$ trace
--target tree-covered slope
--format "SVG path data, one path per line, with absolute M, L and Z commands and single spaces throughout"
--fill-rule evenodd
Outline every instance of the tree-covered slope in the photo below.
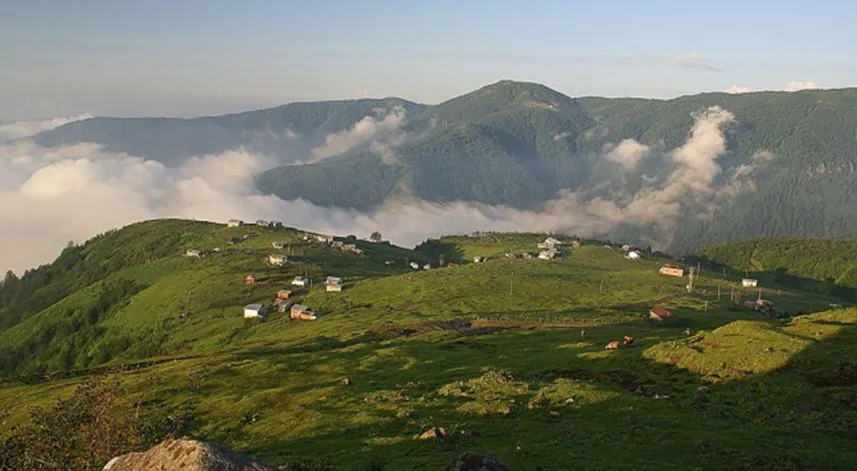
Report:
M 302 167 L 279 167 L 260 176 L 259 185 L 262 190 L 287 199 L 302 197 L 316 203 L 368 209 L 379 205 L 392 191 L 387 175 L 394 172 L 404 177 L 402 183 L 411 196 L 435 202 L 462 200 L 522 207 L 533 207 L 553 197 L 559 190 L 580 185 L 588 176 L 584 159 L 577 150 L 575 140 L 581 132 L 594 124 L 580 105 L 570 98 L 539 84 L 502 81 L 429 108 L 402 127 L 403 136 L 388 145 L 396 158 L 386 166 L 395 167 L 392 171 L 381 168 L 382 156 L 369 147 L 357 149 L 337 160 L 341 162 L 363 162 L 365 170 L 357 174 L 340 167 L 340 178 L 323 178 L 321 174 L 330 175 L 331 167 L 325 163 Z M 380 184 L 364 186 L 350 197 L 331 202 L 330 195 L 338 192 L 345 178 L 360 181 L 378 179 Z M 294 181 L 304 178 L 317 183 L 310 188 L 304 185 L 295 188 Z M 373 161 L 378 164 L 364 164 Z
M 160 161 L 172 165 L 180 164 L 188 157 L 219 153 L 240 148 L 275 157 L 283 163 L 308 159 L 312 148 L 324 144 L 326 135 L 349 129 L 367 116 L 381 117 L 400 108 L 409 116 L 418 115 L 425 106 L 397 98 L 292 103 L 274 108 L 224 115 L 189 119 L 173 118 L 117 118 L 97 117 L 67 124 L 36 135 L 33 140 L 39 145 L 47 147 L 85 143 L 101 144 L 108 151 L 124 153 Z

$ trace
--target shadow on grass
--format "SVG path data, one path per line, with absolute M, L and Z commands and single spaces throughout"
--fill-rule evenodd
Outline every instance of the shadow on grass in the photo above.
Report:
M 396 356 L 385 361 L 373 355 L 379 346 L 371 343 L 313 353 L 314 363 L 338 366 L 352 385 L 342 386 L 334 403 L 319 401 L 307 407 L 322 417 L 343 417 L 343 424 L 325 427 L 327 431 L 245 447 L 247 452 L 281 464 L 301 456 L 329 456 L 339 469 L 365 469 L 375 456 L 387 463 L 386 469 L 442 469 L 459 453 L 473 449 L 498 457 L 513 469 L 800 469 L 815 468 L 844 469 L 856 459 L 857 401 L 857 331 L 852 323 L 835 323 L 843 329 L 834 337 L 810 344 L 776 372 L 745 376 L 741 379 L 712 384 L 685 369 L 651 361 L 642 354 L 648 347 L 664 341 L 683 339 L 683 335 L 670 329 L 628 333 L 640 335 L 637 346 L 606 353 L 602 346 L 616 333 L 598 332 L 584 342 L 561 331 L 524 331 L 432 342 L 413 337 L 383 344 L 396 350 Z M 502 394 L 489 388 L 469 397 L 443 396 L 440 389 L 457 381 L 480 378 L 486 371 L 507 372 L 513 381 L 528 385 L 525 394 Z M 531 407 L 527 404 L 543 389 L 572 384 L 568 398 Z M 451 437 L 440 442 L 415 439 L 424 427 L 444 426 Z M 474 413 L 467 405 L 481 402 L 502 407 L 503 412 Z M 345 416 L 350 413 L 365 417 L 356 424 Z M 253 433 L 249 432 L 238 440 L 252 442 Z M 564 348 L 570 340 L 583 345 Z M 405 362 L 417 365 L 403 371 Z M 328 380 L 318 387 L 334 385 Z M 366 359 L 376 359 L 365 368 Z

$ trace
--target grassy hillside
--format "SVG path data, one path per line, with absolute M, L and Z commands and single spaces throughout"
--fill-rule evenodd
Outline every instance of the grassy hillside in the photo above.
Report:
M 743 271 L 749 274 L 803 289 L 831 293 L 857 301 L 857 242 L 846 240 L 787 238 L 758 238 L 739 242 L 718 244 L 698 249 L 697 255 L 715 263 Z
M 767 318 L 731 303 L 728 294 L 736 282 L 710 271 L 695 280 L 692 294 L 683 289 L 689 280 L 658 275 L 659 259 L 628 261 L 616 250 L 589 243 L 556 261 L 505 259 L 504 252 L 530 250 L 545 236 L 497 234 L 474 237 L 444 237 L 412 251 L 358 240 L 364 255 L 340 253 L 322 244 L 305 242 L 300 231 L 290 229 L 236 228 L 182 221 L 152 221 L 104 237 L 128 237 L 129 244 L 113 247 L 114 256 L 139 250 L 132 241 L 148 232 L 183 234 L 173 253 L 116 270 L 0 332 L 6 380 L 0 387 L 0 410 L 8 410 L 7 427 L 26 420 L 26 409 L 66 395 L 99 365 L 137 365 L 123 374 L 123 401 L 174 407 L 192 415 L 192 436 L 219 442 L 275 463 L 293 463 L 304 457 L 326 458 L 334 469 L 442 469 L 457 453 L 473 449 L 497 456 L 512 469 L 846 469 L 855 458 L 855 357 L 857 310 L 825 311 L 835 297 L 798 291 L 771 281 L 763 282 L 764 295 L 782 312 L 818 312 L 785 320 Z M 242 319 L 242 306 L 250 301 L 271 302 L 277 289 L 299 272 L 318 280 L 329 274 L 346 277 L 343 293 L 328 293 L 317 284 L 295 296 L 321 313 L 317 321 L 299 322 L 276 312 L 261 322 Z M 286 241 L 293 265 L 268 267 L 261 261 L 276 240 Z M 682 320 L 678 325 L 652 325 L 645 321 L 649 307 L 663 304 Z M 438 263 L 440 256 L 465 264 L 419 271 L 406 268 L 410 261 Z M 427 427 L 444 427 L 450 436 L 441 442 L 415 438 Z M 222 251 L 202 259 L 184 259 L 184 249 L 223 247 Z M 634 345 L 606 351 L 607 342 L 634 336 Z M 248 239 L 230 247 L 224 240 L 246 234 Z M 243 281 L 248 272 L 258 277 L 252 290 Z M 465 263 L 476 255 L 490 257 L 487 263 Z M 740 293 L 739 300 L 756 299 L 756 291 Z M 94 253 L 101 239 L 84 245 Z

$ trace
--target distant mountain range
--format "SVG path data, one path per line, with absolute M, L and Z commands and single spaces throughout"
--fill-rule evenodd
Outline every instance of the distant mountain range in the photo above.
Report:
M 658 191 L 676 190 L 677 215 L 668 225 L 655 220 L 624 220 L 627 211 L 620 211 L 609 233 L 593 234 L 684 253 L 703 243 L 759 236 L 849 236 L 857 233 L 857 175 L 857 89 L 822 90 L 737 94 L 709 93 L 667 100 L 587 97 L 574 99 L 539 84 L 502 81 L 431 107 L 397 98 L 295 103 L 270 109 L 195 119 L 153 118 L 94 118 L 68 124 L 34 136 L 35 143 L 48 147 L 85 142 L 100 143 L 107 149 L 178 165 L 193 155 L 210 154 L 240 148 L 274 157 L 281 165 L 258 176 L 258 189 L 285 199 L 303 198 L 316 204 L 371 210 L 394 198 L 415 198 L 433 202 L 468 201 L 537 211 L 560 194 L 573 193 L 581 205 L 602 202 L 621 208 Z M 702 152 L 716 152 L 712 165 L 675 151 L 688 141 L 697 116 L 714 106 L 727 111 L 732 118 L 700 131 L 695 143 Z M 671 179 L 684 176 L 682 166 L 703 166 L 712 181 L 699 184 L 692 175 L 677 188 L 669 187 Z M 630 155 L 630 161 L 608 155 L 619 147 Z M 715 134 L 724 136 L 724 150 L 717 152 Z

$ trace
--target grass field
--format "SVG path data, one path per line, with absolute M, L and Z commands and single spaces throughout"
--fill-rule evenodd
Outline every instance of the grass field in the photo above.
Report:
M 536 249 L 537 236 L 501 235 L 441 239 L 466 261 L 476 255 L 498 257 L 485 263 L 416 271 L 407 268 L 407 261 L 437 262 L 433 255 L 358 241 L 366 255 L 342 254 L 318 243 L 305 243 L 297 231 L 212 228 L 186 243 L 185 248 L 204 248 L 250 231 L 251 237 L 238 248 L 198 260 L 172 256 L 122 270 L 0 334 L 0 347 L 11 348 L 62 322 L 64 314 L 87 305 L 110 280 L 129 279 L 147 286 L 116 305 L 98 324 L 98 335 L 82 346 L 82 355 L 114 351 L 108 365 L 155 359 L 157 363 L 122 374 L 127 401 L 159 402 L 194 410 L 194 437 L 213 440 L 274 463 L 290 463 L 302 457 L 326 457 L 336 469 L 363 470 L 382 462 L 385 469 L 443 469 L 455 454 L 469 450 L 490 453 L 515 470 L 602 469 L 849 469 L 857 457 L 857 310 L 827 311 L 835 299 L 765 285 L 763 295 L 783 311 L 815 313 L 784 320 L 767 318 L 729 302 L 734 281 L 704 271 L 691 294 L 685 290 L 686 280 L 658 275 L 659 260 L 625 261 L 620 251 L 589 244 L 556 261 L 503 259 L 502 253 Z M 10 411 L 8 425 L 25 421 L 27 408 L 69 393 L 82 377 L 40 381 L 31 377 L 7 380 L 0 389 L 0 410 Z M 242 319 L 242 305 L 259 300 L 270 305 L 278 289 L 302 272 L 316 279 L 314 288 L 296 291 L 296 298 L 321 313 L 317 321 L 299 322 L 275 312 L 262 322 Z M 270 268 L 264 262 L 274 240 L 290 240 L 291 265 Z M 663 304 L 682 320 L 680 326 L 654 325 L 645 322 L 649 307 Z M 327 275 L 345 276 L 344 292 L 326 293 L 318 283 Z M 444 427 L 450 436 L 441 442 L 416 438 L 427 427 Z M 605 351 L 608 342 L 634 336 L 634 345 Z M 251 289 L 243 281 L 250 272 L 259 280 Z M 759 293 L 746 291 L 741 299 L 754 299 Z

